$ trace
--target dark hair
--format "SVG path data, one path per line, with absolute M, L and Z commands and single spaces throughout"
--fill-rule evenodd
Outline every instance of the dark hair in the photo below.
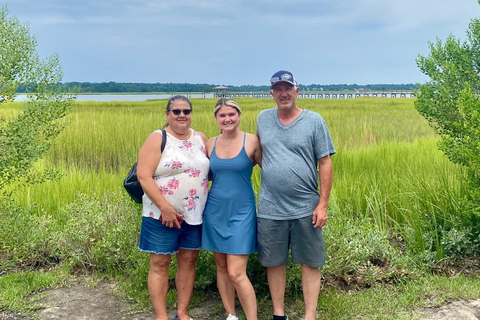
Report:
M 190 100 L 185 96 L 181 95 L 177 95 L 170 98 L 167 103 L 166 110 L 166 111 L 170 111 L 171 107 L 171 106 L 174 102 L 178 100 L 187 102 L 189 104 L 190 108 L 191 109 L 192 109 L 192 105 Z
M 167 103 L 166 109 L 165 109 L 167 112 L 171 110 L 171 107 L 174 102 L 180 100 L 178 101 L 183 101 L 188 103 L 190 107 L 191 110 L 193 110 L 191 101 L 185 96 L 181 95 L 175 95 L 170 98 Z M 164 130 L 167 126 L 168 128 L 168 122 L 163 126 L 163 128 Z

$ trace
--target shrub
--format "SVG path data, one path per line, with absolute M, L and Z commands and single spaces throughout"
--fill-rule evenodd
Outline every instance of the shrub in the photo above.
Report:
M 9 201 L 1 204 L 0 213 L 0 270 L 10 269 L 15 267 L 25 269 L 36 269 L 57 261 L 51 251 L 50 245 L 52 238 L 52 230 L 51 217 L 47 215 L 41 216 L 34 214 L 36 210 L 34 207 L 24 208 L 18 206 L 13 202 Z
M 99 197 L 94 194 L 90 196 L 79 194 L 78 199 L 61 209 L 59 222 L 62 228 L 55 234 L 55 250 L 63 261 L 67 261 L 72 267 L 90 269 L 107 272 L 109 274 L 115 273 L 126 268 L 132 263 L 132 259 L 138 258 L 140 254 L 137 249 L 141 218 L 141 213 L 138 206 L 132 203 L 124 193 L 106 193 L 103 197 Z
M 429 82 L 419 86 L 415 108 L 424 116 L 439 135 L 441 139 L 439 147 L 453 163 L 463 166 L 466 170 L 466 182 L 464 186 L 468 190 L 466 200 L 463 204 L 462 213 L 471 216 L 471 221 L 478 221 L 480 199 L 480 102 L 479 97 L 480 79 L 479 75 L 480 67 L 480 18 L 471 19 L 467 33 L 467 40 L 462 43 L 452 35 L 448 37 L 444 43 L 439 39 L 434 43 L 429 43 L 430 51 L 428 56 L 418 56 L 417 63 L 421 71 L 430 78 Z

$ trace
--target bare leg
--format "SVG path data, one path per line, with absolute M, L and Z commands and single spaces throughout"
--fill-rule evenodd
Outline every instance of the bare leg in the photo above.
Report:
M 281 316 L 285 316 L 284 309 L 284 301 L 286 281 L 286 272 L 285 265 L 282 266 L 268 267 L 267 271 L 267 275 L 270 292 L 272 298 L 273 308 L 274 315 Z
M 302 264 L 301 266 L 302 272 L 302 283 L 303 293 L 305 305 L 305 320 L 315 320 L 318 301 L 320 289 L 320 273 L 318 267 L 310 267 L 306 265 Z
M 199 250 L 189 250 L 180 248 L 176 256 L 178 264 L 178 268 L 175 280 L 178 298 L 177 307 L 177 313 L 179 320 L 187 320 L 190 318 L 188 314 L 188 307 L 193 291 L 194 284 L 195 280 L 196 268 L 196 263 L 199 252 Z
M 168 316 L 166 306 L 166 298 L 168 290 L 168 271 L 171 259 L 171 255 L 158 254 L 150 253 L 150 266 L 148 276 L 148 288 L 152 303 L 156 316 L 155 320 L 168 320 Z
M 217 274 L 217 285 L 226 313 L 229 314 L 236 315 L 235 306 L 235 288 L 228 274 L 227 265 L 227 255 L 223 253 L 214 252 Z
M 247 320 L 257 320 L 257 310 L 256 297 L 255 292 L 251 283 L 246 273 L 246 271 L 249 255 L 227 255 L 227 263 L 228 273 L 232 283 L 235 287 L 239 299 L 241 303 L 245 313 Z

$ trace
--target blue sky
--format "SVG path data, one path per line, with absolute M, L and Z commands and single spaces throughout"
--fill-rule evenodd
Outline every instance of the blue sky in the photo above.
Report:
M 428 41 L 435 41 L 437 37 L 444 40 L 450 33 L 463 40 L 471 18 L 480 17 L 480 4 L 475 0 L 289 0 L 43 0 L 0 0 L 0 5 L 7 5 L 10 15 L 29 23 L 31 34 L 37 38 L 39 54 L 44 57 L 57 52 L 61 58 L 64 74 L 64 81 L 117 82 L 203 83 L 225 85 L 265 85 L 273 73 L 281 69 L 292 71 L 300 84 L 348 84 L 411 83 L 424 82 L 428 80 L 418 69 L 415 60 L 419 54 L 428 55 Z

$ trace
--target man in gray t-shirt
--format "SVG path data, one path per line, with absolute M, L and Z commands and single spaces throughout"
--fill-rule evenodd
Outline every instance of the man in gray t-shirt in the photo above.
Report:
M 300 90 L 291 72 L 281 70 L 272 75 L 270 92 L 277 105 L 276 108 L 264 110 L 259 114 L 257 121 L 257 132 L 263 149 L 261 179 L 261 189 L 259 194 L 257 219 L 259 260 L 261 264 L 268 267 L 268 281 L 273 304 L 274 320 L 283 320 L 288 319 L 284 312 L 284 299 L 286 280 L 285 266 L 288 262 L 288 252 L 291 247 L 292 262 L 301 264 L 303 290 L 305 305 L 305 320 L 314 320 L 320 288 L 320 273 L 318 268 L 325 264 L 325 254 L 322 230 L 328 218 L 327 210 L 333 175 L 331 156 L 336 152 L 325 120 L 318 114 L 296 106 L 296 99 Z

